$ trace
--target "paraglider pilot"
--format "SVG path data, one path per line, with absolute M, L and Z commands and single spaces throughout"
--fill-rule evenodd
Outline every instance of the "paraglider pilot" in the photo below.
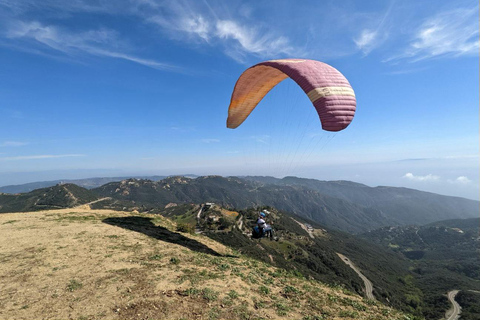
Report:
M 267 224 L 266 223 L 265 219 L 266 217 L 265 213 L 261 212 L 256 222 L 261 234 L 267 237 L 269 236 L 271 241 L 272 239 L 273 241 L 273 230 L 271 226 Z

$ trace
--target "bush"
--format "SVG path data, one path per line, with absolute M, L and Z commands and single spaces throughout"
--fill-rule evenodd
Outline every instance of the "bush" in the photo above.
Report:
M 195 230 L 195 227 L 193 225 L 186 223 L 178 223 L 177 226 L 177 231 L 187 233 L 194 234 Z

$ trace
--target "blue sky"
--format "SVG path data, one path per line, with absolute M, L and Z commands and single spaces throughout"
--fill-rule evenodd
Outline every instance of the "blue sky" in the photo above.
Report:
M 400 186 L 475 199 L 479 198 L 479 51 L 478 1 L 161 1 L 149 0 L 109 1 L 0 0 L 0 186 L 42 180 L 140 174 L 193 174 L 298 176 L 326 180 L 351 180 L 373 186 L 381 185 Z M 284 81 L 268 94 L 243 125 L 233 131 L 225 126 L 229 101 L 236 80 L 247 67 L 265 60 L 295 57 L 319 60 L 334 66 L 349 79 L 357 98 L 357 111 L 351 126 L 338 133 L 322 132 L 318 118 L 305 94 L 290 80 Z

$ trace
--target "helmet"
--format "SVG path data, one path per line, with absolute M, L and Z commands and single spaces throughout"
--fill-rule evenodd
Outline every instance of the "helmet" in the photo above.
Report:
M 266 217 L 265 213 L 261 212 L 260 215 L 262 217 Z

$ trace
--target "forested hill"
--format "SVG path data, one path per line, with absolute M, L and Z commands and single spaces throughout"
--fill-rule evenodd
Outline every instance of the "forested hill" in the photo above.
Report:
M 102 197 L 110 197 L 124 203 L 134 201 L 137 206 L 142 205 L 144 210 L 173 203 L 195 203 L 214 202 L 229 207 L 238 209 L 266 205 L 272 206 L 282 210 L 292 212 L 330 227 L 354 233 L 368 230 L 370 228 L 377 228 L 390 222 L 376 210 L 357 205 L 351 202 L 328 196 L 307 188 L 292 186 L 286 186 L 266 185 L 234 177 L 225 178 L 217 176 L 209 176 L 192 179 L 181 177 L 172 177 L 156 182 L 145 180 L 128 180 L 117 183 L 111 183 L 92 190 Z
M 15 194 L 0 194 L 0 213 L 10 212 L 31 211 L 35 211 L 48 209 L 69 208 L 90 202 L 98 199 L 96 195 L 90 191 L 74 184 L 64 184 L 51 187 L 38 189 L 27 193 Z
M 451 197 L 404 188 L 382 187 L 371 188 L 365 185 L 346 181 L 323 181 L 290 177 L 279 179 L 268 177 L 247 177 L 243 178 L 233 177 L 209 176 L 193 178 L 178 176 L 154 181 L 147 179 L 129 179 L 105 184 L 100 187 L 89 190 L 75 186 L 76 201 L 66 201 L 69 196 L 66 192 L 63 198 L 51 191 L 40 191 L 36 190 L 25 194 L 10 195 L 6 194 L 0 196 L 0 212 L 36 210 L 50 206 L 63 207 L 89 202 L 96 198 L 111 197 L 111 202 L 101 202 L 102 207 L 108 205 L 115 209 L 134 208 L 140 211 L 146 211 L 173 203 L 198 203 L 213 202 L 237 209 L 266 205 L 290 212 L 317 222 L 328 227 L 354 233 L 360 233 L 386 226 L 409 225 L 413 224 L 422 225 L 441 220 L 478 217 L 479 202 L 456 197 Z
M 376 187 L 371 187 L 358 183 L 347 181 L 323 181 L 312 179 L 308 179 L 293 177 L 286 177 L 282 179 L 278 179 L 271 177 L 245 177 L 245 179 L 271 185 L 286 186 L 297 186 L 306 188 L 317 191 L 322 194 L 354 203 L 358 205 L 378 210 L 390 220 L 402 225 L 415 224 L 421 225 L 437 221 L 452 219 L 461 219 L 478 217 L 480 204 L 478 201 L 457 197 L 447 196 L 406 188 L 382 186 Z
M 102 197 L 111 197 L 118 200 L 131 202 L 148 207 L 164 206 L 170 203 L 190 203 L 213 202 L 229 207 L 238 208 L 267 205 L 300 215 L 329 227 L 354 233 L 362 232 L 388 225 L 424 224 L 447 219 L 477 217 L 479 202 L 461 198 L 444 196 L 410 189 L 386 187 L 373 188 L 360 184 L 345 181 L 331 182 L 294 178 L 283 179 L 252 177 L 247 178 L 210 176 L 193 179 L 182 177 L 171 177 L 155 182 L 147 180 L 127 180 L 111 183 L 92 190 Z
M 462 296 L 469 295 L 470 290 L 480 292 L 480 273 L 478 261 L 478 253 L 480 241 L 479 232 L 480 218 L 462 219 L 442 221 L 423 226 L 386 227 L 360 235 L 360 237 L 383 246 L 391 251 L 402 254 L 411 261 L 411 269 L 417 284 L 424 294 L 423 300 L 428 305 L 435 305 L 442 300 L 446 292 L 453 290 L 461 290 Z M 478 308 L 471 307 L 467 302 L 463 301 L 462 319 L 464 318 L 463 311 L 467 314 L 475 313 L 475 316 L 467 319 L 479 319 Z

